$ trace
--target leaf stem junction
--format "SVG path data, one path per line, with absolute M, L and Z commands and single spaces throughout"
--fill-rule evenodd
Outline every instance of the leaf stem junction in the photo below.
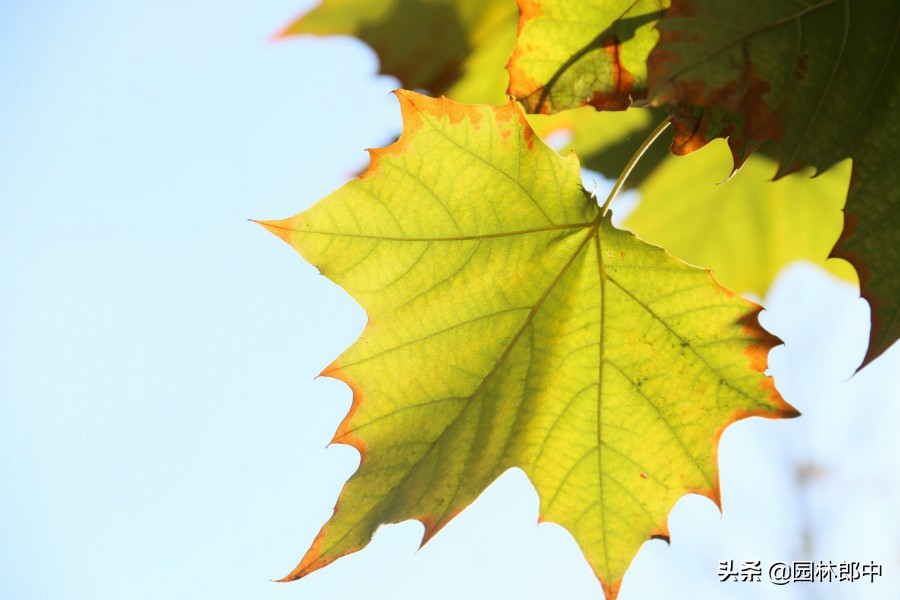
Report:
M 623 185 L 626 179 L 642 156 L 653 142 L 659 137 L 668 126 L 670 122 L 669 117 L 660 123 L 644 141 L 631 158 L 623 170 L 619 175 L 614 185 L 600 210 L 601 217 L 605 215 L 610 205 Z

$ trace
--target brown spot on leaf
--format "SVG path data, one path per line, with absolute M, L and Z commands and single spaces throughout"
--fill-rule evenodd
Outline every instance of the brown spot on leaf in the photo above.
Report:
M 671 17 L 690 17 L 695 16 L 696 12 L 694 4 L 694 0 L 672 0 L 668 11 L 667 15 Z
M 533 48 L 522 46 L 522 32 L 529 22 L 543 15 L 542 5 L 536 0 L 517 0 L 519 11 L 517 25 L 516 42 L 506 66 L 509 76 L 509 82 L 507 90 L 507 94 L 522 101 L 531 110 L 527 98 L 537 94 L 542 88 L 542 84 L 530 78 L 525 70 L 519 66 L 523 56 L 530 52 Z M 544 106 L 540 109 L 543 114 L 549 114 L 549 107 Z
M 732 175 L 739 170 L 754 151 L 762 144 L 763 140 L 746 138 L 739 130 L 744 117 L 722 111 L 713 107 L 696 108 L 691 106 L 684 105 L 675 108 L 676 112 L 671 117 L 675 132 L 671 148 L 672 153 L 678 155 L 687 155 L 701 148 L 717 137 L 727 138 L 733 161 Z
M 522 33 L 527 23 L 523 16 L 524 12 L 520 14 L 518 38 L 508 65 L 510 77 L 509 94 L 519 99 L 530 113 L 547 114 L 568 108 L 589 105 L 599 110 L 624 110 L 630 106 L 633 100 L 647 98 L 646 87 L 635 88 L 635 78 L 621 62 L 620 46 L 635 37 L 639 28 L 660 18 L 665 13 L 665 9 L 634 16 L 627 16 L 633 5 L 593 39 L 577 49 L 570 49 L 571 55 L 557 67 L 554 73 L 544 82 L 533 81 L 518 65 L 526 54 L 538 54 L 537 61 L 545 58 L 537 53 L 535 48 L 523 42 Z M 589 97 L 568 98 L 572 83 L 564 78 L 567 72 L 587 56 L 602 51 L 609 60 L 601 64 L 604 72 L 595 83 L 604 89 L 583 89 L 578 93 L 591 93 Z M 568 89 L 561 100 L 554 98 L 553 90 L 559 84 Z M 526 6 L 529 0 L 520 0 L 520 6 Z
M 529 150 L 534 149 L 534 143 L 533 138 L 535 134 L 525 115 L 513 99 L 511 97 L 505 106 L 498 107 L 495 114 L 498 122 L 512 124 L 515 120 L 515 127 L 521 134 L 521 138 Z M 512 130 L 503 130 L 501 134 L 505 137 L 511 134 Z
M 709 141 L 704 135 L 708 125 L 710 110 L 704 109 L 699 118 L 693 115 L 677 114 L 672 115 L 671 121 L 673 126 L 674 132 L 673 140 L 670 148 L 673 154 L 680 156 L 688 155 L 705 146 Z
M 771 84 L 760 77 L 755 66 L 748 62 L 744 72 L 743 83 L 738 104 L 734 111 L 745 117 L 743 130 L 739 132 L 744 139 L 767 140 L 779 140 L 783 135 L 785 127 L 765 97 L 772 89 Z M 723 107 L 730 111 L 730 106 Z
M 528 150 L 534 150 L 534 132 L 524 113 L 511 101 L 510 106 L 514 111 L 523 135 L 523 140 L 525 143 Z
M 595 91 L 590 101 L 586 102 L 598 110 L 618 111 L 625 110 L 630 106 L 632 98 L 631 94 L 634 87 L 634 77 L 624 66 L 621 61 L 619 40 L 614 36 L 610 36 L 603 40 L 602 47 L 609 59 L 613 84 L 611 90 L 606 93 Z M 642 95 L 646 95 L 645 89 Z
M 728 138 L 736 172 L 753 152 L 766 140 L 781 140 L 785 131 L 779 112 L 784 106 L 773 106 L 771 83 L 763 78 L 750 59 L 749 46 L 744 43 L 742 58 L 733 67 L 733 74 L 728 81 L 713 87 L 704 74 L 695 68 L 686 69 L 682 57 L 667 49 L 669 44 L 678 45 L 690 42 L 697 34 L 681 31 L 670 19 L 674 17 L 685 17 L 694 14 L 693 1 L 674 0 L 665 19 L 660 24 L 660 42 L 648 58 L 648 77 L 655 104 L 667 107 L 674 116 L 675 136 L 672 148 L 673 153 L 682 155 L 695 151 L 717 137 Z M 805 75 L 805 59 L 801 59 L 798 69 Z

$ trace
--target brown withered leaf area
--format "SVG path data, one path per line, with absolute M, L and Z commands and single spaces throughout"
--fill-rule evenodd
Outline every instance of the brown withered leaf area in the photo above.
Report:
M 681 119 L 681 133 L 691 150 L 716 137 L 738 137 L 742 144 L 773 140 L 783 148 L 780 176 L 810 164 L 820 170 L 856 153 L 866 130 L 878 129 L 890 116 L 876 99 L 896 92 L 900 71 L 890 68 L 900 20 L 900 4 L 892 0 L 875 0 L 860 7 L 837 0 L 826 0 L 813 4 L 767 0 L 750 3 L 737 3 L 720 0 L 674 0 L 666 16 L 659 21 L 660 41 L 648 58 L 648 79 L 652 104 L 666 107 Z
M 675 154 L 684 155 L 698 150 L 714 139 L 721 137 L 727 139 L 733 155 L 735 171 L 745 162 L 747 157 L 766 140 L 779 140 L 784 132 L 783 124 L 766 97 L 772 90 L 772 85 L 760 77 L 757 69 L 750 60 L 747 43 L 741 42 L 739 68 L 735 68 L 731 77 L 717 87 L 710 86 L 704 79 L 678 78 L 686 69 L 685 56 L 669 47 L 681 48 L 691 45 L 702 46 L 704 34 L 671 28 L 670 23 L 695 18 L 693 2 L 675 0 L 668 11 L 667 18 L 660 23 L 660 41 L 648 59 L 648 78 L 655 104 L 669 108 L 675 133 L 672 150 Z M 708 61 L 714 54 L 709 52 L 702 57 Z
M 820 172 L 848 157 L 854 159 L 854 177 L 848 196 L 844 233 L 833 253 L 853 263 L 861 278 L 861 292 L 872 308 L 871 342 L 863 366 L 873 360 L 900 338 L 900 278 L 896 266 L 900 260 L 900 174 L 895 163 L 900 154 L 900 3 L 895 0 L 794 2 L 763 0 L 750 3 L 719 0 L 674 0 L 667 14 L 658 24 L 661 40 L 648 58 L 648 83 L 651 102 L 674 114 L 676 153 L 690 153 L 716 137 L 727 137 L 737 166 L 764 141 L 780 162 L 776 178 L 810 165 Z
M 715 138 L 726 138 L 733 157 L 733 173 L 740 169 L 749 157 L 763 142 L 758 139 L 747 139 L 738 134 L 739 126 L 744 120 L 743 115 L 726 112 L 716 107 L 699 107 L 680 104 L 672 108 L 670 118 L 674 131 L 673 139 L 670 149 L 673 154 L 680 156 L 688 155 L 700 149 Z

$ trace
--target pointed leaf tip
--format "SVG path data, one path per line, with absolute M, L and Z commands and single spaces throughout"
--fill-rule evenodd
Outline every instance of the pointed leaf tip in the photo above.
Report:
M 290 245 L 293 245 L 294 236 L 296 232 L 290 223 L 291 219 L 277 220 L 262 220 L 250 219 L 250 221 L 258 224 Z

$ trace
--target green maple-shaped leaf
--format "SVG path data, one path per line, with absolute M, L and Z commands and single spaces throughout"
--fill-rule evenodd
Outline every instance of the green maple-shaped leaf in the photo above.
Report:
M 692 491 L 718 501 L 717 444 L 727 425 L 747 416 L 783 417 L 795 415 L 763 374 L 769 349 L 778 341 L 757 325 L 758 307 L 718 286 L 707 271 L 691 267 L 615 228 L 581 187 L 577 158 L 561 158 L 535 135 L 514 103 L 502 107 L 466 105 L 401 91 L 398 95 L 405 127 L 398 142 L 372 151 L 369 170 L 306 211 L 287 220 L 262 222 L 353 296 L 370 317 L 362 337 L 322 373 L 348 383 L 354 400 L 333 441 L 357 447 L 362 462 L 343 490 L 333 514 L 289 579 L 296 579 L 366 545 L 380 525 L 418 518 L 424 525 L 427 541 L 508 468 L 521 467 L 539 492 L 541 518 L 561 524 L 572 533 L 610 598 L 614 598 L 626 569 L 643 542 L 654 536 L 667 536 L 667 513 L 681 496 Z
M 681 107 L 705 107 L 719 115 L 716 131 L 704 132 L 704 123 L 694 123 L 694 135 L 704 141 L 726 133 L 734 150 L 766 140 L 776 141 L 780 156 L 779 176 L 809 165 L 822 172 L 847 157 L 854 158 L 854 177 L 848 196 L 844 234 L 834 254 L 847 259 L 859 270 L 862 294 L 872 306 L 872 331 L 865 365 L 886 350 L 900 335 L 900 180 L 896 161 L 900 153 L 900 4 L 896 0 L 787 2 L 782 0 L 762 0 L 750 3 L 724 0 L 673 0 L 670 10 L 660 22 L 661 40 L 649 57 L 649 84 L 652 101 L 676 111 Z
M 645 99 L 647 92 L 647 56 L 660 36 L 653 26 L 664 13 L 670 0 L 518 0 L 520 9 L 518 33 L 515 47 L 508 66 L 510 77 L 509 94 L 522 101 L 529 113 L 553 113 L 590 104 L 600 110 L 624 110 L 635 101 Z

